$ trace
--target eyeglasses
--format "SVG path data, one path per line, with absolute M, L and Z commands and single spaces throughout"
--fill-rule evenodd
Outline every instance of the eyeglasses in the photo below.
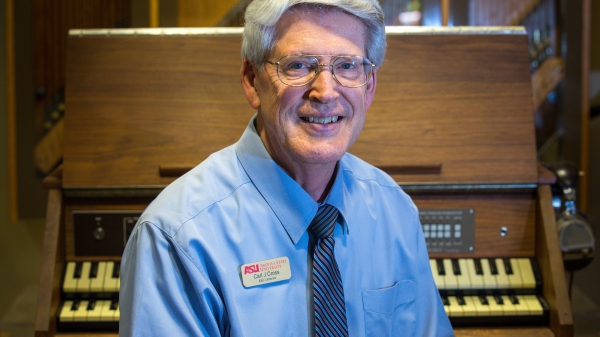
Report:
M 321 71 L 322 67 L 330 67 L 334 79 L 341 85 L 345 87 L 354 88 L 360 87 L 366 84 L 371 78 L 375 64 L 366 58 L 361 56 L 340 56 L 318 55 L 307 55 L 293 54 L 284 56 L 276 62 L 266 60 L 268 64 L 276 65 L 278 78 L 283 83 L 289 86 L 300 87 L 308 84 L 316 78 Z M 331 57 L 330 64 L 325 64 L 318 62 L 321 57 Z

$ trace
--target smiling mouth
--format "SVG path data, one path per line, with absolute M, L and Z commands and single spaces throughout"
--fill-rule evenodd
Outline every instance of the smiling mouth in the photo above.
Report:
M 331 117 L 320 118 L 316 117 L 301 117 L 301 119 L 307 122 L 321 124 L 328 124 L 337 122 L 340 117 L 338 116 L 333 116 Z

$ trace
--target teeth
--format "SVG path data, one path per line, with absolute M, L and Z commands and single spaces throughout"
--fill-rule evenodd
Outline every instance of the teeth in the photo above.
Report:
M 333 116 L 331 117 L 322 118 L 314 117 L 308 117 L 307 121 L 321 124 L 328 124 L 334 122 L 338 122 L 336 121 L 340 118 L 337 116 Z

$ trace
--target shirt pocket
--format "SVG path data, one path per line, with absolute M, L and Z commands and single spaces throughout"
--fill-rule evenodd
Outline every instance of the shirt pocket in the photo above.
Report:
M 395 283 L 393 286 L 379 289 L 362 291 L 362 295 L 365 321 L 365 332 L 366 336 L 381 337 L 390 336 L 413 336 L 415 331 L 416 319 L 415 288 L 415 284 L 414 280 L 403 280 Z

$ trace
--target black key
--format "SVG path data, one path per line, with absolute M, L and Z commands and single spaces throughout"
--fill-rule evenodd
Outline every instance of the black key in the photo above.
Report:
M 73 300 L 73 303 L 71 307 L 71 311 L 77 311 L 79 307 L 80 303 L 80 301 L 79 300 L 75 300 L 74 302 Z
M 452 259 L 451 258 L 452 264 L 454 275 L 461 275 L 461 271 L 460 266 L 458 262 L 458 259 Z
M 92 262 L 89 274 L 89 278 L 92 279 L 93 279 L 97 278 L 98 270 L 98 262 Z
M 120 272 L 120 262 L 115 262 L 114 265 L 112 276 L 112 278 L 119 278 Z
M 498 271 L 496 263 L 494 258 L 488 258 L 489 266 L 490 266 L 490 270 L 492 275 L 498 275 Z
M 499 305 L 503 305 L 504 303 L 504 302 L 501 296 L 497 295 L 494 295 L 494 297 L 496 301 L 497 304 Z
M 117 300 L 113 300 L 111 301 L 110 310 L 117 310 L 118 305 L 118 301 Z
M 73 277 L 74 279 L 78 279 L 81 278 L 82 270 L 83 263 L 81 262 L 76 262 L 76 265 Z
M 505 270 L 507 275 L 512 275 L 514 274 L 511 262 L 509 258 L 503 258 L 503 262 L 505 267 Z
M 441 297 L 442 301 L 444 306 L 448 306 L 450 305 L 449 302 L 448 298 L 444 296 L 445 297 Z
M 482 305 L 489 305 L 489 303 L 486 296 L 478 296 Z
M 95 307 L 97 302 L 95 301 L 97 300 L 90 300 L 87 307 L 87 311 L 95 310 L 94 309 Z
M 466 303 L 463 297 L 461 296 L 457 296 L 457 300 L 458 304 L 462 306 L 466 305 Z
M 509 298 L 512 304 L 517 305 L 519 304 L 519 302 L 518 298 L 514 295 L 509 295 Z
M 442 275 L 442 276 L 446 275 L 445 269 L 444 267 L 443 260 L 441 259 L 436 259 L 437 266 L 438 270 L 438 275 Z
M 477 275 L 483 275 L 483 271 L 481 263 L 481 259 L 477 258 L 475 258 L 474 261 L 475 270 Z

